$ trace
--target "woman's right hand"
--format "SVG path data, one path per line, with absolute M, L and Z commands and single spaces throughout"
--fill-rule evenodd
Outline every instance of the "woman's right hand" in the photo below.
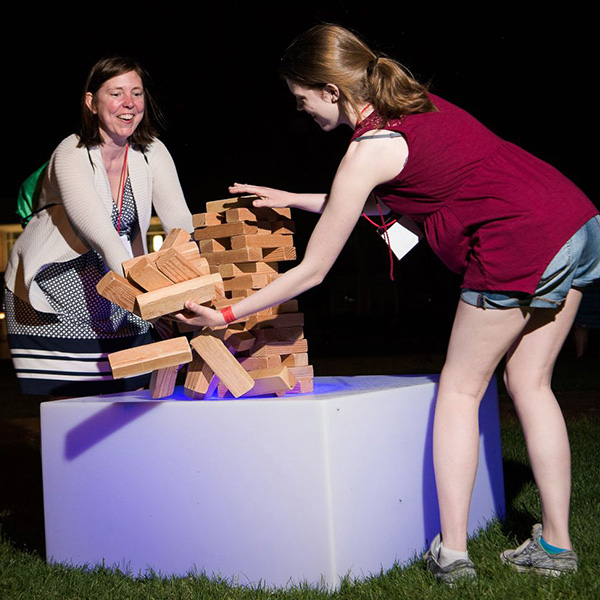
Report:
M 284 208 L 291 206 L 293 198 L 296 195 L 288 192 L 267 187 L 235 183 L 229 187 L 229 192 L 235 195 L 242 194 L 256 195 L 258 197 L 253 203 L 255 207 Z

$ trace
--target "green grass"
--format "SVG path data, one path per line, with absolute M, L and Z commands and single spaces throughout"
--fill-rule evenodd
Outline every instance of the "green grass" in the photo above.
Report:
M 498 556 L 500 550 L 514 546 L 528 536 L 532 525 L 541 518 L 539 500 L 528 465 L 522 436 L 518 422 L 508 417 L 502 424 L 503 447 L 507 503 L 507 514 L 504 522 L 494 521 L 470 541 L 470 553 L 477 566 L 479 577 L 476 583 L 462 585 L 452 589 L 438 585 L 425 570 L 422 558 L 403 568 L 396 566 L 387 572 L 359 582 L 343 581 L 339 590 L 332 592 L 321 591 L 302 586 L 287 590 L 230 586 L 226 581 L 210 580 L 204 577 L 166 578 L 151 576 L 135 580 L 123 574 L 99 567 L 89 571 L 47 564 L 37 551 L 26 548 L 23 539 L 33 539 L 33 532 L 24 538 L 18 522 L 11 521 L 10 509 L 0 515 L 0 523 L 9 526 L 3 530 L 0 546 L 0 599 L 5 600 L 29 600 L 42 599 L 139 600 L 252 599 L 378 599 L 417 600 L 453 598 L 468 599 L 590 599 L 600 599 L 600 579 L 597 568 L 600 563 L 600 480 L 597 467 L 597 458 L 600 454 L 600 419 L 596 417 L 579 417 L 568 420 L 573 452 L 573 494 L 572 533 L 575 547 L 580 556 L 580 572 L 557 580 L 515 573 L 500 563 Z

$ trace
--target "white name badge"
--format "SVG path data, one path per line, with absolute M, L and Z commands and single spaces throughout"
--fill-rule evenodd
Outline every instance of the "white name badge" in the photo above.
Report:
M 378 233 L 388 244 L 395 256 L 399 259 L 403 258 L 410 250 L 416 246 L 423 236 L 422 232 L 413 221 L 405 217 L 399 217 L 386 229 L 382 227 L 378 228 Z

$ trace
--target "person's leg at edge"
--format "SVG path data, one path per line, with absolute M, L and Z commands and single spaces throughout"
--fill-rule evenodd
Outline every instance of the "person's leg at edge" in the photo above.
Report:
M 433 438 L 433 451 L 436 482 L 440 513 L 442 545 L 445 549 L 466 552 L 468 519 L 471 497 L 478 464 L 479 436 L 479 406 L 491 378 L 499 362 L 523 332 L 531 311 L 518 308 L 498 309 L 484 309 L 459 301 L 448 348 L 446 360 L 441 374 L 436 403 Z
M 568 434 L 562 412 L 551 388 L 552 373 L 558 356 L 572 326 L 581 298 L 581 291 L 571 289 L 563 306 L 558 310 L 541 308 L 535 309 L 523 333 L 508 352 L 505 375 L 505 383 L 521 422 L 533 475 L 540 494 L 542 510 L 542 528 L 544 540 L 555 547 L 566 549 L 572 549 L 569 533 L 569 518 L 571 487 L 571 460 Z

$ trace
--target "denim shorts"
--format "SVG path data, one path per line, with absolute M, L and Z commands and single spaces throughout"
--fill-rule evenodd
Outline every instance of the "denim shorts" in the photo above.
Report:
M 482 308 L 496 309 L 522 307 L 557 308 L 561 306 L 571 288 L 583 288 L 600 278 L 600 215 L 591 219 L 572 236 L 555 256 L 544 272 L 534 293 L 481 291 L 465 288 L 461 289 L 461 299 L 467 303 Z

